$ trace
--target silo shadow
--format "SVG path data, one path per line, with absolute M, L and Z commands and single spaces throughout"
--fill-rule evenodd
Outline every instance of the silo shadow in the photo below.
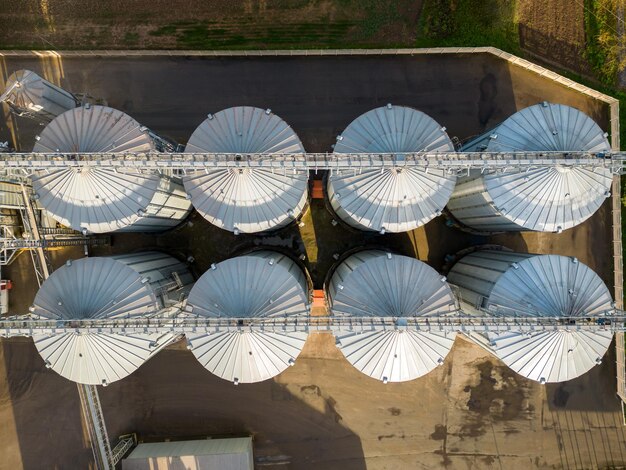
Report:
M 178 440 L 200 438 L 251 435 L 254 440 L 255 468 L 339 469 L 362 470 L 366 468 L 361 440 L 345 423 L 341 415 L 341 407 L 325 389 L 322 383 L 302 378 L 302 374 L 309 377 L 307 358 L 316 353 L 310 349 L 311 337 L 295 365 L 276 378 L 259 383 L 234 385 L 210 373 L 180 344 L 161 352 L 129 377 L 102 390 L 100 395 L 110 434 L 114 436 L 129 432 L 136 432 L 140 440 L 149 442 L 160 441 L 174 437 Z

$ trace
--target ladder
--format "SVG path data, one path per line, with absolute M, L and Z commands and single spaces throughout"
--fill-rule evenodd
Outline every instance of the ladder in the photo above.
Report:
M 113 452 L 111 448 L 98 393 L 96 386 L 92 385 L 77 384 L 82 410 L 82 414 L 86 422 L 97 470 L 115 470 L 115 463 L 113 457 Z

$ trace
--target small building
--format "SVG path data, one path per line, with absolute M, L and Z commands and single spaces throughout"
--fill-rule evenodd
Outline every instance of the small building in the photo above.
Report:
M 129 456 L 122 460 L 122 470 L 254 470 L 252 437 L 215 439 L 151 443 L 139 443 Z

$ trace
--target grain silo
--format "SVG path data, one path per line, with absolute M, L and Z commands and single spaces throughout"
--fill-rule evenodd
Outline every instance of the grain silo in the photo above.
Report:
M 524 254 L 489 249 L 476 251 L 462 257 L 452 268 L 448 276 L 450 283 L 459 287 L 462 309 L 484 309 L 485 315 L 564 318 L 563 328 L 545 329 L 538 328 L 530 333 L 516 331 L 514 327 L 507 333 L 487 336 L 488 345 L 501 360 L 518 373 L 538 382 L 559 382 L 569 380 L 583 374 L 599 362 L 611 343 L 612 335 L 610 331 L 577 330 L 571 324 L 566 328 L 571 318 L 596 318 L 612 313 L 614 308 L 609 290 L 597 274 L 576 259 L 564 256 Z
M 307 278 L 301 268 L 288 257 L 278 252 L 262 250 L 214 264 L 196 283 L 189 296 L 186 312 L 191 315 L 205 318 L 232 319 L 239 325 L 239 329 L 187 334 L 189 348 L 204 367 L 214 374 L 235 384 L 257 382 L 273 378 L 295 362 L 308 336 L 306 332 L 277 328 L 268 325 L 262 329 L 248 327 L 248 321 L 256 321 L 258 327 L 266 320 L 298 317 L 307 318 L 309 309 L 309 287 Z
M 335 213 L 347 224 L 361 230 L 384 232 L 401 232 L 413 230 L 441 214 L 453 191 L 457 177 L 441 169 L 406 168 L 399 167 L 380 170 L 335 170 L 328 178 L 327 191 L 330 204 Z M 444 129 L 426 114 L 409 107 L 388 105 L 367 112 L 354 120 L 337 139 L 333 152 L 342 154 L 354 153 L 394 154 L 428 152 L 454 152 L 454 146 Z
M 6 83 L 6 89 L 0 98 L 0 102 L 5 102 L 19 115 L 26 115 L 36 117 L 49 122 L 59 115 L 79 105 L 78 99 L 72 94 L 42 78 L 34 72 L 27 70 L 18 70 L 9 76 Z
M 187 216 L 191 208 L 182 185 L 177 179 L 163 174 L 131 171 L 94 166 L 37 171 L 33 176 L 33 190 L 40 204 L 60 223 L 76 230 L 97 233 L 120 231 L 162 231 L 176 226 Z M 123 112 L 105 106 L 87 106 L 74 109 L 60 115 L 44 128 L 34 147 L 34 152 L 76 153 L 80 152 L 95 153 L 149 152 L 155 149 L 155 141 L 147 129 Z
M 342 352 L 351 364 L 362 372 L 385 383 L 412 380 L 425 374 L 441 364 L 453 345 L 455 333 L 427 329 L 422 331 L 407 324 L 407 319 L 413 317 L 431 317 L 448 315 L 457 311 L 454 295 L 445 278 L 426 264 L 416 259 L 375 250 L 367 250 L 351 255 L 338 265 L 329 281 L 327 293 L 332 316 L 362 317 L 394 317 L 397 324 L 383 331 L 346 331 L 336 333 L 337 343 Z
M 221 228 L 236 233 L 254 233 L 277 229 L 287 225 L 300 216 L 307 202 L 308 171 L 288 169 L 242 168 L 226 168 L 192 173 L 183 178 L 184 185 L 196 210 L 211 223 Z M 288 124 L 270 111 L 253 107 L 241 106 L 226 109 L 208 117 L 194 132 L 188 141 L 185 151 L 189 153 L 207 152 L 237 155 L 245 159 L 247 154 L 286 154 L 303 153 L 304 149 L 300 139 Z
M 559 232 L 578 225 L 595 213 L 610 194 L 612 175 L 610 168 L 563 166 L 531 167 L 527 169 L 480 173 L 476 172 L 460 179 L 448 204 L 449 211 L 458 222 L 474 230 L 485 232 L 516 231 L 532 231 Z M 511 152 L 525 151 L 544 152 L 550 151 L 567 152 L 579 151 L 602 152 L 610 150 L 610 145 L 604 132 L 589 116 L 572 107 L 544 102 L 524 109 L 516 113 L 497 127 L 465 145 L 462 150 L 467 151 Z
M 168 255 L 158 252 L 144 252 L 134 254 L 97 258 L 86 258 L 68 262 L 50 275 L 38 292 L 31 310 L 35 318 L 63 321 L 71 326 L 73 320 L 94 320 L 131 319 L 151 316 L 181 299 L 193 284 L 193 277 L 185 264 Z M 97 325 L 87 332 L 75 332 L 39 334 L 33 336 L 34 343 L 47 366 L 67 379 L 80 383 L 94 385 L 106 385 L 130 374 L 176 337 L 172 334 L 132 333 L 120 334 L 97 331 Z

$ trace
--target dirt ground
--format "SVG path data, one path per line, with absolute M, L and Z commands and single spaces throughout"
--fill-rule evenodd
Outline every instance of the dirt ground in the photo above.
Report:
M 585 47 L 584 1 L 560 0 L 543 0 L 539 3 L 535 0 L 518 0 L 517 13 L 517 18 L 519 22 L 519 35 L 521 47 L 546 61 L 555 63 L 564 68 L 588 75 L 593 72 L 584 57 Z
M 100 395 L 111 437 L 135 431 L 146 441 L 214 435 L 253 435 L 256 468 L 269 470 L 306 469 L 376 470 L 381 469 L 563 469 L 619 468 L 626 464 L 626 437 L 619 404 L 613 393 L 614 361 L 610 358 L 581 378 L 558 385 L 541 386 L 517 376 L 481 348 L 459 336 L 443 365 L 424 377 L 411 382 L 385 385 L 358 372 L 340 355 L 330 334 L 312 334 L 295 365 L 271 381 L 237 387 L 206 372 L 183 346 L 164 350 L 128 378 L 101 390 Z M 41 454 L 45 451 L 47 468 L 88 468 L 90 457 L 79 420 L 76 387 L 45 368 L 30 339 L 0 340 L 0 367 L 7 373 L 12 406 L 0 405 L 0 446 L 2 454 L 0 469 L 41 468 Z

